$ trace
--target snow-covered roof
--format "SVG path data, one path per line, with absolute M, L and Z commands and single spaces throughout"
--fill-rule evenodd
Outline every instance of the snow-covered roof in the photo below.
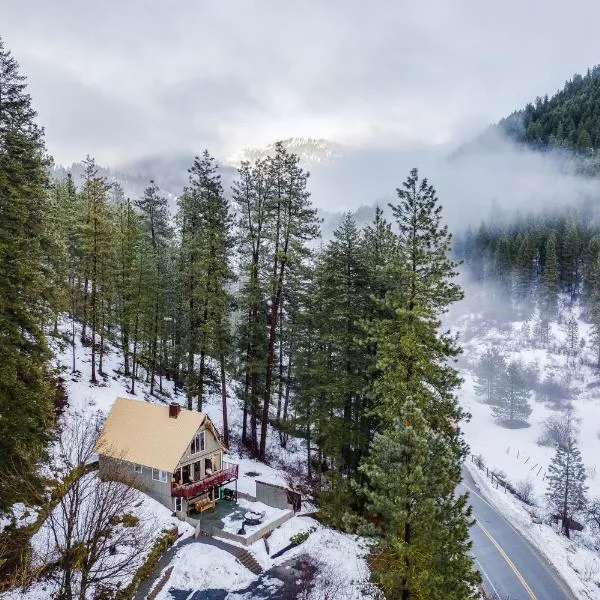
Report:
M 180 408 L 176 417 L 171 417 L 169 405 L 148 403 L 144 401 L 134 400 L 119 397 L 115 401 L 107 418 L 102 432 L 96 446 L 96 452 L 101 455 L 119 459 L 166 471 L 174 471 L 193 437 L 200 427 L 208 421 L 207 416 L 203 413 Z

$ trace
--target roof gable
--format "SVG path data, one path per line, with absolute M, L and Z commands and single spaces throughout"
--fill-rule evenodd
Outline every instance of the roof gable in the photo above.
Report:
M 102 455 L 123 460 L 166 471 L 173 471 L 176 467 L 198 429 L 209 420 L 204 413 L 181 409 L 176 419 L 169 417 L 169 406 L 124 398 L 117 398 L 112 407 L 96 446 L 96 452 Z

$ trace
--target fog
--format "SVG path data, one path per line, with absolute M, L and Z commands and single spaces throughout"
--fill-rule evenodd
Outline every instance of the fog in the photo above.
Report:
M 349 151 L 333 163 L 313 166 L 310 184 L 314 202 L 326 211 L 355 210 L 359 207 L 377 202 L 384 205 L 395 199 L 395 189 L 399 187 L 412 167 L 418 167 L 421 176 L 427 177 L 437 190 L 445 219 L 452 230 L 460 230 L 469 225 L 475 225 L 493 215 L 496 219 L 503 215 L 510 219 L 517 210 L 522 213 L 566 205 L 576 205 L 585 199 L 600 198 L 600 183 L 595 178 L 578 174 L 578 161 L 568 153 L 550 152 L 540 153 L 522 147 L 499 135 L 487 137 L 485 142 L 474 142 L 461 147 L 458 152 L 444 146 L 427 146 Z

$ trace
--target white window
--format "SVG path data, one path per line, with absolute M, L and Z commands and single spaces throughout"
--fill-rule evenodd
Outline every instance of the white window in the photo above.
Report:
M 143 466 L 138 464 L 134 464 L 134 472 L 137 473 L 142 473 L 143 471 Z
M 164 482 L 168 481 L 167 480 L 167 472 L 162 470 L 154 469 L 153 467 L 152 472 L 152 476 L 153 480 Z
M 191 443 L 191 454 L 196 454 L 205 450 L 205 433 L 206 432 L 202 431 L 197 433 Z

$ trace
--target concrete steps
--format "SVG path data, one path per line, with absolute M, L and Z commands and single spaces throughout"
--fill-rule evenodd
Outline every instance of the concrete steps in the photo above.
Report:
M 244 566 L 249 570 L 256 575 L 261 575 L 264 571 L 252 553 L 246 549 L 227 542 L 221 539 L 213 537 L 205 533 L 201 533 L 196 541 L 217 547 L 231 554 Z

